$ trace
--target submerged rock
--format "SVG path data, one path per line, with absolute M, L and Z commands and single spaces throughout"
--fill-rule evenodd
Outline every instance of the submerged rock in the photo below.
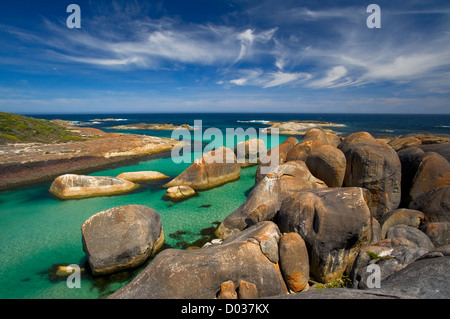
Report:
M 128 192 L 136 188 L 137 185 L 129 181 L 112 177 L 79 175 L 73 174 L 66 174 L 56 178 L 48 191 L 59 198 L 64 199 L 84 198 L 87 197 L 101 196 L 117 194 Z
M 139 205 L 129 205 L 125 206 L 115 207 L 95 214 L 85 221 L 81 227 L 83 244 L 83 249 L 88 257 L 89 264 L 94 275 L 103 275 L 139 266 L 158 251 L 162 246 L 164 242 L 164 237 L 161 220 L 159 214 L 154 210 L 148 207 Z
M 188 186 L 182 185 L 180 186 L 176 186 L 168 188 L 165 194 L 165 198 L 169 199 L 170 200 L 177 201 L 189 198 L 196 195 L 197 194 L 195 190 Z

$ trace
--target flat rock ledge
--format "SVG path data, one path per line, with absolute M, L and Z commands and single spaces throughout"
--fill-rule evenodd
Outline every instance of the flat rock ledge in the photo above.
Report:
M 67 174 L 62 176 L 57 177 L 52 184 L 49 190 L 53 195 L 61 199 L 74 199 L 118 194 L 128 192 L 138 187 L 138 185 L 126 180 L 112 177 L 98 176 L 91 176 L 71 174 Z
M 119 178 L 132 182 L 143 182 L 162 179 L 169 178 L 169 176 L 167 176 L 159 172 L 153 171 L 138 171 L 136 172 L 125 172 L 118 175 L 117 178 Z

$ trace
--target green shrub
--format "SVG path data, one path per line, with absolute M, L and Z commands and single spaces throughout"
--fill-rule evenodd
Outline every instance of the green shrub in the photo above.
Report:
M 50 121 L 9 113 L 0 112 L 0 144 L 12 143 L 27 143 L 31 142 L 44 143 L 60 143 L 74 141 L 80 141 L 84 140 L 79 134 L 68 130 L 64 127 Z
M 350 278 L 348 276 L 342 275 L 342 276 L 336 279 L 329 283 L 325 284 L 319 284 L 315 285 L 315 289 L 319 289 L 336 288 L 346 288 L 352 284 L 352 282 Z

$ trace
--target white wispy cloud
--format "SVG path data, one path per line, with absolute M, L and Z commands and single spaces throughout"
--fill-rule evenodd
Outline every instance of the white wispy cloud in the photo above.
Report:
M 341 82 L 340 81 L 343 77 L 347 75 L 347 70 L 344 66 L 340 65 L 341 66 L 336 66 L 327 71 L 326 76 L 320 79 L 313 81 L 309 83 L 309 86 L 319 88 L 330 88 L 334 87 L 343 86 L 349 81 Z

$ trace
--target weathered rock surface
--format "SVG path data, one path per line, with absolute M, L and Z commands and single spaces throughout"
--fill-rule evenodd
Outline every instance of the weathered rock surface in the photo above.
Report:
M 448 283 L 450 280 L 450 272 L 448 272 L 450 265 L 450 257 L 442 257 L 417 260 L 406 267 L 393 274 L 381 282 L 381 288 L 365 289 L 332 288 L 317 290 L 311 289 L 307 291 L 288 295 L 273 297 L 279 299 L 448 299 L 450 296 L 450 287 Z
M 387 144 L 390 146 L 396 151 L 399 151 L 406 148 L 414 146 L 418 146 L 422 145 L 422 143 L 418 138 L 411 136 L 409 137 L 400 137 L 392 140 Z
M 409 208 L 418 210 L 423 212 L 425 217 L 424 223 L 433 222 L 450 222 L 450 186 L 445 186 L 420 195 L 410 204 Z
M 306 164 L 313 175 L 323 181 L 329 187 L 341 187 L 344 179 L 346 166 L 346 158 L 342 151 L 331 145 L 323 145 L 314 149 L 308 156 L 306 160 Z
M 287 153 L 286 157 L 286 161 L 290 161 L 297 160 L 305 161 L 311 152 L 315 149 L 323 145 L 328 145 L 328 139 L 325 133 L 320 129 L 315 128 L 307 131 L 303 138 L 302 138 L 301 142 L 296 145 Z
M 156 298 L 209 299 L 216 298 L 223 282 L 232 280 L 235 286 L 242 280 L 255 284 L 260 297 L 264 297 L 287 294 L 287 289 L 277 264 L 273 261 L 274 255 L 278 256 L 278 242 L 281 235 L 276 225 L 271 222 L 262 222 L 226 240 L 220 245 L 214 245 L 206 248 L 193 250 L 186 250 L 167 249 L 158 254 L 152 262 L 131 282 L 114 293 L 108 298 L 117 299 Z
M 221 284 L 220 291 L 218 295 L 217 299 L 238 299 L 238 296 L 236 292 L 236 288 L 233 281 L 229 280 L 230 281 L 226 281 Z
M 413 147 L 402 150 L 398 153 L 402 166 L 402 198 L 401 205 L 406 207 L 420 195 L 427 192 L 441 187 L 450 185 L 450 163 L 443 157 L 437 153 L 433 152 L 424 152 L 421 148 Z
M 248 282 L 242 279 L 239 283 L 237 290 L 239 299 L 255 299 L 259 298 L 259 294 L 256 285 L 253 283 Z
M 258 166 L 255 180 L 257 184 L 260 181 L 269 173 L 265 170 L 270 170 L 270 166 L 274 168 L 286 161 L 286 156 L 291 149 L 298 143 L 298 139 L 294 137 L 289 137 L 284 141 L 280 144 L 276 146 L 271 148 L 267 153 L 266 157 L 263 158 Z
M 433 152 L 437 153 L 446 159 L 450 162 L 450 141 L 447 142 L 442 144 L 432 144 L 419 146 L 419 148 L 423 150 L 425 152 Z
M 97 213 L 84 222 L 81 228 L 82 234 L 83 248 L 88 257 L 89 264 L 94 275 L 103 275 L 138 266 L 159 250 L 162 246 L 164 242 L 164 237 L 161 220 L 159 214 L 154 210 L 148 207 L 139 205 L 127 205 L 113 208 Z
M 350 277 L 355 288 L 364 289 L 368 288 L 368 282 L 373 273 L 373 269 L 368 269 L 372 264 L 376 264 L 379 268 L 379 273 L 381 281 L 387 278 L 396 272 L 399 271 L 418 259 L 426 255 L 430 247 L 422 248 L 417 245 L 425 246 L 430 245 L 426 238 L 425 240 L 428 243 L 424 245 L 422 241 L 415 240 L 423 236 L 406 234 L 412 241 L 404 237 L 397 237 L 380 241 L 371 246 L 364 247 L 356 259 L 351 272 Z M 420 233 L 420 231 L 409 226 L 404 226 L 410 228 Z M 399 234 L 405 236 L 406 231 Z
M 360 187 L 368 189 L 370 193 L 369 207 L 374 218 L 379 219 L 389 212 L 394 210 L 399 207 L 401 196 L 401 164 L 397 153 L 391 148 L 385 144 L 377 142 L 369 133 L 363 132 L 350 134 L 339 146 L 346 158 L 347 163 L 343 185 L 349 187 Z
M 424 214 L 420 211 L 409 209 L 398 209 L 384 216 L 380 222 L 382 223 L 381 230 L 381 238 L 384 239 L 389 228 L 401 224 L 406 225 L 417 228 L 421 225 L 424 220 Z
M 326 134 L 326 137 L 329 145 L 331 145 L 335 147 L 338 147 L 342 141 L 340 137 L 335 134 L 329 133 L 330 134 Z
M 167 189 L 165 194 L 165 198 L 173 201 L 177 201 L 189 198 L 196 195 L 196 191 L 190 187 L 182 185 L 183 186 L 177 186 L 171 187 Z
M 49 192 L 59 198 L 64 199 L 82 198 L 89 197 L 109 195 L 128 192 L 136 188 L 137 185 L 129 181 L 113 177 L 97 176 L 91 176 L 71 174 L 67 174 L 58 177 L 54 180 L 49 190 Z
M 283 202 L 278 215 L 278 224 L 282 232 L 297 232 L 304 240 L 308 249 L 310 261 L 310 273 L 319 282 L 329 282 L 339 277 L 344 273 L 345 269 L 355 258 L 361 247 L 368 245 L 371 239 L 371 218 L 369 209 L 365 201 L 363 188 L 338 188 L 320 189 L 301 192 L 292 195 Z
M 280 268 L 288 288 L 292 292 L 300 292 L 308 286 L 309 274 L 309 261 L 308 252 L 304 241 L 298 233 L 287 233 L 282 235 L 279 244 Z
M 240 175 L 240 166 L 237 162 L 236 156 L 232 150 L 224 147 L 221 147 L 217 149 L 202 155 L 202 157 L 197 159 L 184 171 L 174 179 L 164 186 L 168 188 L 175 186 L 188 186 L 196 190 L 204 190 L 216 187 L 235 180 L 239 179 Z
M 322 181 L 314 177 L 309 171 L 304 162 L 300 161 L 291 161 L 278 166 L 275 170 L 256 185 L 243 204 L 236 210 L 225 218 L 216 231 L 217 236 L 221 238 L 226 238 L 229 236 L 261 221 L 270 220 L 275 216 L 279 209 L 283 200 L 289 195 L 299 191 L 318 188 L 325 188 L 326 186 Z
M 386 239 L 399 238 L 405 238 L 409 240 L 414 243 L 417 247 L 422 248 L 428 251 L 435 249 L 429 237 L 424 233 L 418 229 L 410 226 L 404 225 L 397 225 L 389 228 L 386 234 Z
M 428 223 L 421 228 L 421 229 L 431 240 L 435 248 L 445 246 L 450 244 L 450 222 L 431 222 L 433 223 Z
M 133 182 L 142 182 L 156 180 L 160 179 L 169 178 L 169 177 L 159 172 L 153 171 L 138 171 L 136 172 L 125 172 L 118 175 L 117 178 L 119 178 Z
M 382 288 L 386 291 L 392 291 L 397 292 L 402 295 L 406 295 L 411 297 L 427 299 L 448 299 L 450 296 L 450 287 L 447 282 L 450 282 L 450 272 L 447 270 L 450 269 L 450 257 L 443 257 L 418 260 L 412 263 L 400 271 L 395 273 L 382 282 Z
M 250 139 L 243 142 L 238 143 L 234 150 L 237 160 L 241 167 L 242 168 L 258 165 L 260 161 L 260 157 L 267 154 L 267 149 L 264 140 L 253 138 L 255 139 Z

